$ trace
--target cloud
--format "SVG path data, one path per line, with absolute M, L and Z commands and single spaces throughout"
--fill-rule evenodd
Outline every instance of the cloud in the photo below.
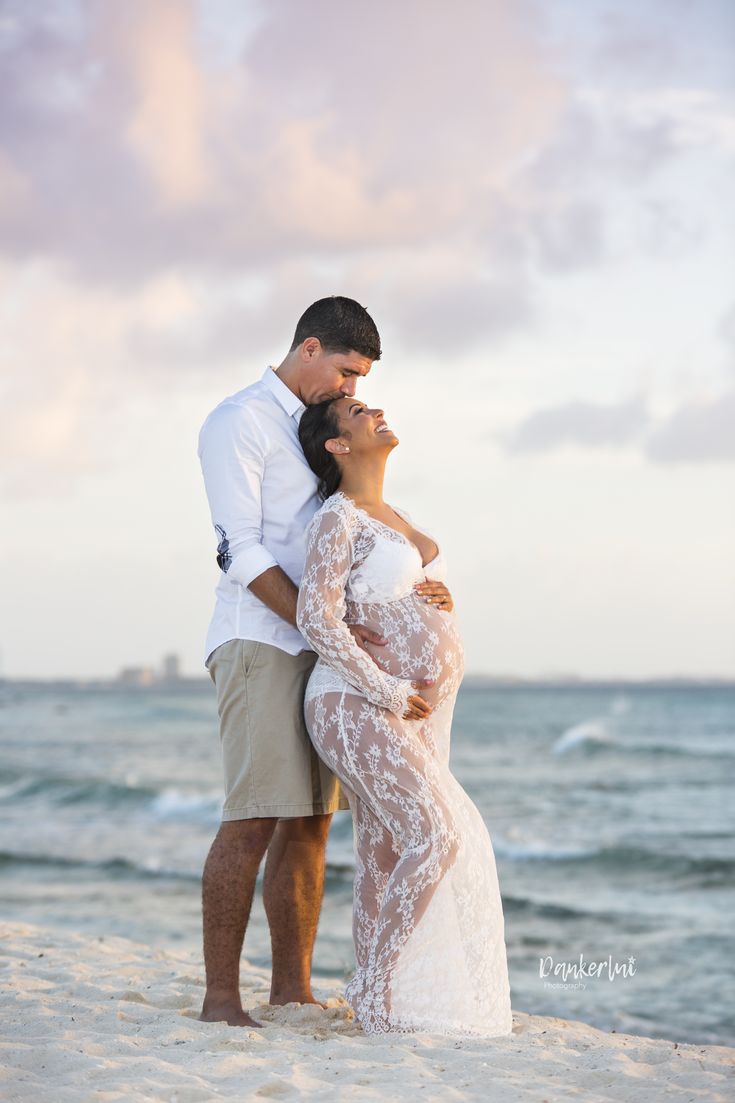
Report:
M 397 6 L 384 0 L 360 7 L 361 56 L 380 60 L 379 80 L 357 68 L 349 43 L 354 17 L 330 0 L 306 6 L 294 0 L 272 0 L 245 31 L 239 17 L 230 49 L 221 49 L 230 7 L 216 36 L 216 8 L 208 8 L 206 21 L 194 0 L 162 0 L 124 5 L 84 0 L 43 10 L 18 3 L 9 6 L 3 117 L 0 121 L 0 250 L 20 263 L 35 257 L 54 258 L 78 285 L 108 285 L 123 295 L 170 272 L 221 288 L 221 300 L 204 294 L 195 317 L 170 327 L 137 320 L 124 340 L 129 350 L 161 367 L 176 363 L 191 369 L 239 355 L 239 347 L 272 342 L 274 309 L 282 316 L 335 289 L 372 302 L 399 338 L 426 349 L 472 348 L 527 329 L 536 322 L 538 274 L 577 272 L 601 263 L 610 251 L 603 182 L 654 173 L 675 152 L 674 125 L 662 106 L 641 118 L 590 90 L 574 98 L 533 3 L 502 0 L 455 9 L 415 0 Z M 677 212 L 651 209 L 644 234 L 676 234 Z M 241 282 L 258 281 L 265 289 L 254 309 L 237 294 Z M 280 307 L 272 300 L 285 286 L 290 289 Z
M 735 44 L 735 17 L 730 0 L 701 0 L 694 6 L 687 0 L 649 0 L 644 4 L 634 6 L 602 1 L 590 21 L 594 41 L 588 51 L 591 69 L 622 89 L 660 84 L 696 85 L 730 83 L 732 76 L 732 51 Z
M 0 384 L 12 428 L 1 445 L 10 485 L 42 488 L 52 479 L 72 482 L 110 452 L 110 419 L 140 394 L 155 402 L 174 379 L 191 388 L 239 363 L 285 355 L 297 317 L 312 300 L 334 292 L 352 295 L 368 307 L 392 350 L 438 356 L 479 352 L 540 325 L 544 277 L 578 273 L 605 261 L 615 243 L 610 226 L 617 189 L 652 179 L 684 149 L 728 133 L 725 98 L 635 90 L 618 99 L 590 87 L 577 96 L 532 0 L 496 0 L 451 8 L 436 0 L 359 5 L 360 58 L 354 53 L 355 11 L 328 0 L 275 0 L 250 13 L 229 2 L 203 6 L 193 0 L 153 0 L 114 5 L 103 0 L 60 0 L 45 6 L 0 0 L 2 58 L 0 140 L 0 273 L 11 340 L 0 367 L 21 382 Z M 585 443 L 635 441 L 646 415 L 634 402 L 610 408 L 581 403 L 520 428 L 511 447 L 526 451 L 561 433 Z M 683 250 L 690 228 L 673 205 L 650 196 L 637 205 L 644 235 Z
M 735 302 L 723 315 L 720 319 L 717 329 L 718 335 L 728 348 L 731 354 L 735 354 Z M 733 355 L 732 363 L 735 367 L 735 355 Z
M 216 187 L 206 141 L 206 117 L 211 106 L 205 70 L 198 62 L 194 40 L 196 28 L 192 9 L 182 3 L 159 1 L 147 11 L 145 33 L 141 35 L 138 23 L 139 13 L 136 9 L 120 6 L 108 16 L 123 33 L 117 35 L 117 42 L 125 42 L 124 56 L 128 58 L 131 83 L 137 88 L 137 101 L 124 132 L 124 140 L 147 169 L 161 200 L 170 208 L 189 208 L 211 197 Z
M 728 391 L 718 396 L 688 400 L 666 416 L 655 418 L 649 413 L 644 397 L 640 393 L 618 403 L 603 404 L 579 400 L 537 410 L 528 415 L 511 431 L 498 434 L 497 439 L 508 453 L 517 454 L 555 451 L 566 445 L 589 449 L 634 447 L 650 461 L 663 464 L 721 462 L 735 462 L 735 391 Z
M 529 331 L 537 324 L 537 310 L 532 287 L 522 267 L 499 265 L 496 272 L 482 272 L 482 262 L 472 250 L 427 247 L 419 250 L 390 249 L 332 270 L 299 261 L 285 262 L 274 268 L 249 293 L 221 282 L 212 296 L 200 287 L 199 312 L 182 317 L 179 325 L 146 320 L 132 327 L 125 343 L 132 359 L 155 366 L 161 373 L 182 368 L 194 372 L 206 365 L 207 370 L 248 357 L 285 355 L 298 317 L 313 300 L 334 293 L 348 294 L 367 307 L 381 332 L 384 349 L 433 356 L 459 355 L 497 343 L 521 329 Z
M 638 440 L 649 423 L 649 416 L 644 399 L 637 395 L 618 403 L 605 404 L 579 400 L 571 401 L 558 406 L 541 409 L 530 414 L 505 438 L 505 447 L 510 453 L 547 451 L 568 444 L 591 448 L 629 445 Z
M 538 259 L 545 269 L 556 271 L 572 271 L 599 263 L 606 251 L 604 216 L 600 206 L 588 200 L 580 200 L 564 204 L 557 210 L 543 211 L 531 217 L 530 224 Z
M 640 200 L 637 206 L 636 236 L 643 252 L 649 257 L 676 258 L 693 255 L 706 239 L 707 233 L 704 212 L 685 210 L 665 199 L 651 198 Z
M 234 363 L 284 356 L 289 348 L 297 320 L 310 303 L 323 296 L 344 291 L 314 265 L 295 261 L 281 263 L 258 281 L 231 281 L 223 278 L 214 282 L 192 277 L 184 284 L 174 281 L 180 296 L 186 295 L 187 308 L 174 315 L 151 311 L 139 312 L 131 321 L 124 338 L 125 357 L 154 371 L 152 385 L 168 386 L 173 377 L 181 378 L 182 371 L 194 378 L 201 377 L 205 368 L 207 376 Z
M 410 288 L 401 283 L 383 288 L 381 316 L 389 318 L 392 328 L 406 350 L 436 356 L 462 355 L 469 351 L 478 351 L 523 328 L 531 329 L 535 323 L 535 307 L 526 283 L 499 278 L 481 279 L 459 278 L 453 281 L 438 273 L 433 279 L 430 273 L 425 282 Z M 389 301 L 391 291 L 396 292 Z
M 4 337 L 0 351 L 0 401 L 4 413 L 3 431 L 0 435 L 0 491 L 7 499 L 69 492 L 85 474 L 100 475 L 115 467 L 130 435 L 130 409 L 140 402 L 150 404 L 171 381 L 151 373 L 149 363 L 134 360 L 126 348 L 127 334 L 136 326 L 170 328 L 195 315 L 197 303 L 191 287 L 175 275 L 162 276 L 124 294 L 103 286 L 96 289 L 71 282 L 57 265 L 40 261 L 27 265 L 20 280 L 14 264 L 0 264 L 0 324 Z
M 662 139 L 658 153 L 684 151 L 690 149 L 719 147 L 722 152 L 730 155 L 735 149 L 735 114 L 732 94 L 706 88 L 679 86 L 676 85 L 624 91 L 589 87 L 580 91 L 580 100 L 598 115 L 607 119 L 621 133 L 651 135 L 658 133 Z
M 157 0 L 144 4 L 116 5 L 91 0 L 78 4 L 81 20 L 60 25 L 27 6 L 14 6 L 12 43 L 6 54 L 0 176 L 6 199 L 0 223 L 0 245 L 10 257 L 42 255 L 64 260 L 82 279 L 128 284 L 176 264 L 232 272 L 320 254 L 345 257 L 357 250 L 399 245 L 420 246 L 469 231 L 474 213 L 495 203 L 495 194 L 508 187 L 519 159 L 548 140 L 567 93 L 542 45 L 532 4 L 499 0 L 457 11 L 412 0 L 398 6 L 379 0 L 360 9 L 360 65 L 351 48 L 355 13 L 328 1 L 305 6 L 295 0 L 274 0 L 264 10 L 259 28 L 246 38 L 239 63 L 213 61 L 204 44 L 193 0 Z M 380 58 L 379 80 L 368 61 Z
M 598 188 L 603 179 L 616 184 L 644 181 L 665 166 L 676 154 L 673 121 L 663 116 L 647 120 L 621 112 L 617 100 L 599 91 L 576 90 L 555 134 L 529 166 L 527 182 L 539 192 L 552 197 L 582 195 Z
M 597 24 L 598 40 L 593 56 L 598 67 L 607 72 L 618 73 L 629 80 L 640 79 L 640 73 L 666 80 L 682 61 L 682 54 L 671 28 L 662 19 L 653 25 L 641 21 L 639 9 L 638 18 L 631 20 L 630 13 L 620 6 L 607 10 Z M 680 5 L 676 15 L 678 26 L 683 13 Z M 670 7 L 678 0 L 666 0 Z
M 710 398 L 693 400 L 681 406 L 653 430 L 645 442 L 645 455 L 654 462 L 670 464 L 689 462 L 735 462 L 735 390 Z
M 534 265 L 539 274 L 572 274 L 600 266 L 623 247 L 650 256 L 667 257 L 697 250 L 706 235 L 704 213 L 693 214 L 665 193 L 666 174 L 693 145 L 707 142 L 704 133 L 708 103 L 717 104 L 723 136 L 727 131 L 728 105 L 722 97 L 687 95 L 678 98 L 670 93 L 625 98 L 603 88 L 580 87 L 569 97 L 553 134 L 519 167 L 512 195 L 501 194 L 486 220 L 478 217 L 478 229 L 485 232 L 490 252 L 504 247 L 518 261 Z M 631 203 L 632 187 L 639 189 L 636 203 Z M 626 247 L 625 225 L 630 226 L 629 243 Z

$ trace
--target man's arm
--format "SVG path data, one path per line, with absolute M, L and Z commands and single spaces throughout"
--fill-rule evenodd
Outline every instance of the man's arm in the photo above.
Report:
M 226 404 L 211 415 L 200 436 L 199 453 L 213 524 L 220 540 L 218 562 L 227 577 L 245 587 L 270 568 L 277 566 L 277 560 L 263 544 L 261 493 L 268 443 L 256 421 L 248 411 Z
M 249 588 L 257 597 L 273 611 L 295 627 L 297 627 L 296 617 L 298 589 L 281 568 L 277 566 L 265 571 L 250 583 Z M 366 642 L 377 645 L 384 645 L 388 641 L 376 633 L 360 625 L 347 625 L 348 628 L 358 645 L 363 647 Z
M 255 596 L 277 614 L 296 628 L 296 613 L 298 593 L 298 589 L 293 582 L 279 566 L 272 566 L 259 575 L 249 584 L 249 588 Z

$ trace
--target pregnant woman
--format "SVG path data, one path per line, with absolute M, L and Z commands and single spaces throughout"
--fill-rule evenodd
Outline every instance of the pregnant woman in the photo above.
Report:
M 430 535 L 413 527 L 409 516 L 382 501 L 386 460 L 398 442 L 379 409 L 371 409 L 353 398 L 341 398 L 307 407 L 298 429 L 305 455 L 320 480 L 321 507 L 308 527 L 306 562 L 298 599 L 297 624 L 318 657 L 305 695 L 306 724 L 316 750 L 342 782 L 352 809 L 356 856 L 353 925 L 357 970 L 345 994 L 366 1034 L 401 1031 L 490 1036 L 510 1034 L 512 1023 L 502 907 L 492 843 L 480 814 L 449 769 L 451 719 L 463 669 L 463 649 L 447 587 L 426 583 L 426 576 L 441 583 L 446 573 L 440 550 Z M 348 625 L 368 626 L 386 641 L 383 645 L 358 646 Z

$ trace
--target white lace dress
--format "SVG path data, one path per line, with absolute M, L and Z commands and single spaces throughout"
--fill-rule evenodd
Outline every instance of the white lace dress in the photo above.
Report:
M 298 626 L 318 656 L 305 696 L 306 724 L 316 750 L 342 782 L 352 809 L 356 857 L 353 927 L 357 969 L 344 994 L 366 1033 L 408 1031 L 487 1036 L 509 1035 L 512 1022 L 502 906 L 492 844 L 480 813 L 449 770 L 450 728 L 456 696 L 463 673 L 463 647 L 454 616 L 425 602 L 412 587 L 424 577 L 444 580 L 445 569 L 441 553 L 423 567 L 419 549 L 398 531 L 375 520 L 339 490 L 325 502 L 308 526 L 306 563 L 298 600 Z M 427 721 L 402 720 L 408 696 L 417 693 L 410 683 L 417 678 L 435 678 L 435 685 L 420 692 L 435 708 Z M 390 642 L 360 649 L 346 626 L 351 623 L 367 626 Z

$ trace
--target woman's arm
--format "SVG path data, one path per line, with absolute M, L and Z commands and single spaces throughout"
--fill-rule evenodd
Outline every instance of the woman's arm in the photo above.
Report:
M 354 560 L 353 543 L 346 519 L 338 508 L 322 510 L 313 520 L 307 531 L 306 561 L 297 603 L 297 626 L 319 657 L 365 695 L 371 703 L 387 708 L 401 718 L 409 709 L 408 698 L 416 693 L 412 681 L 395 677 L 380 669 L 368 653 L 357 645 L 344 619 L 346 609 L 345 590 L 348 576 Z

